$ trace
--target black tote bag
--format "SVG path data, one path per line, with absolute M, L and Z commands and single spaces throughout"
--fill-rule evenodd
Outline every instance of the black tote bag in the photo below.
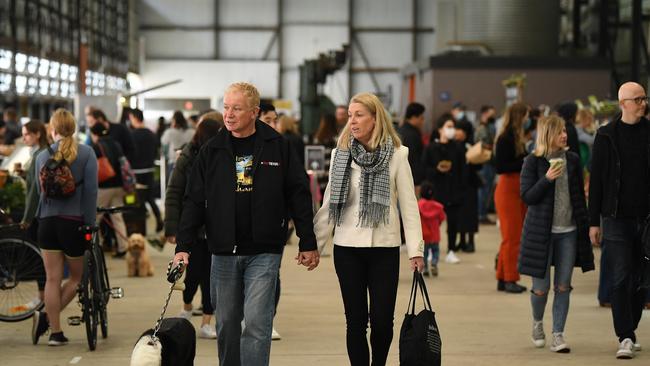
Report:
M 417 270 L 414 274 L 409 304 L 400 332 L 399 347 L 400 366 L 437 366 L 441 365 L 441 348 L 442 344 L 439 329 L 435 319 L 435 314 L 432 309 L 423 277 Z M 418 289 L 423 297 L 424 309 L 415 315 L 415 306 Z

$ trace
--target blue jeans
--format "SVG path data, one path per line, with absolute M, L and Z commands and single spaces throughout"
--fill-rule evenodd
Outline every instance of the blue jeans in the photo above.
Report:
M 495 167 L 489 163 L 484 164 L 479 173 L 485 184 L 478 188 L 478 211 L 479 219 L 486 219 L 488 214 L 488 209 L 491 199 L 493 192 L 494 183 L 496 175 Z
M 215 310 L 219 364 L 223 366 L 265 366 L 269 364 L 275 297 L 275 290 L 282 254 L 259 254 L 247 256 L 212 256 L 211 276 L 211 295 Z M 242 331 L 242 320 L 246 321 Z
M 625 219 L 603 218 L 602 223 L 603 244 L 606 249 L 604 253 L 607 279 L 607 285 L 610 289 L 611 307 L 615 331 L 620 341 L 628 337 L 636 343 L 635 331 L 639 323 L 646 298 L 646 290 L 639 287 L 642 270 L 643 250 L 640 238 L 643 225 L 643 219 Z
M 424 252 L 424 261 L 425 269 L 428 269 L 428 264 L 429 252 L 431 252 L 431 262 L 432 266 L 437 266 L 439 259 L 439 243 L 425 243 Z
M 576 257 L 577 245 L 577 230 L 572 232 L 556 234 L 551 234 L 551 241 L 548 254 L 546 274 L 544 278 L 539 278 L 533 277 L 532 282 L 531 303 L 534 321 L 539 321 L 543 320 L 544 313 L 550 287 L 550 268 L 552 264 L 555 266 L 554 275 L 553 324 L 553 333 L 559 333 L 563 332 L 567 317 L 569 307 L 572 275 Z M 540 296 L 538 293 L 544 293 Z

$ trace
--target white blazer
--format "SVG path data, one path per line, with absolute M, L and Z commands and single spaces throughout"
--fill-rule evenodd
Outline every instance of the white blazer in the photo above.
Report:
M 390 185 L 391 196 L 390 200 L 389 219 L 387 224 L 381 224 L 376 228 L 363 227 L 357 226 L 359 222 L 358 215 L 360 196 L 359 186 L 361 169 L 353 160 L 351 164 L 349 191 L 347 201 L 342 214 L 342 222 L 340 226 L 335 226 L 333 222 L 329 222 L 330 183 L 326 188 L 323 200 L 323 204 L 314 217 L 314 228 L 319 250 L 322 250 L 334 231 L 333 241 L 335 245 L 350 247 L 399 247 L 401 242 L 399 214 L 403 222 L 407 249 L 409 258 L 423 256 L 424 243 L 418 206 L 415 194 L 414 184 L 408 159 L 408 148 L 404 146 L 396 148 L 389 163 Z M 336 148 L 332 152 L 332 161 L 330 165 L 330 177 L 333 168 L 336 151 Z

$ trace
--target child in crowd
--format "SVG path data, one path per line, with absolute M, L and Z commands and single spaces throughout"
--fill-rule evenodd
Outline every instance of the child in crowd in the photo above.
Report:
M 437 265 L 439 257 L 440 225 L 445 219 L 444 205 L 433 199 L 434 193 L 434 187 L 430 182 L 425 181 L 421 184 L 420 191 L 421 197 L 418 202 L 419 210 L 421 219 L 423 238 L 425 242 L 424 259 L 424 275 L 429 276 L 429 253 L 431 250 L 431 273 L 434 277 L 438 275 L 438 270 Z

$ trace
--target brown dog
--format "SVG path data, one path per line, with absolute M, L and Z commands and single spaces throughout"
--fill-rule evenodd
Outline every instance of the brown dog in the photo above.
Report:
M 132 277 L 137 276 L 142 277 L 149 276 L 153 276 L 153 266 L 150 260 L 147 250 L 146 239 L 141 234 L 135 233 L 130 236 L 128 240 L 128 245 L 126 257 L 128 277 Z

